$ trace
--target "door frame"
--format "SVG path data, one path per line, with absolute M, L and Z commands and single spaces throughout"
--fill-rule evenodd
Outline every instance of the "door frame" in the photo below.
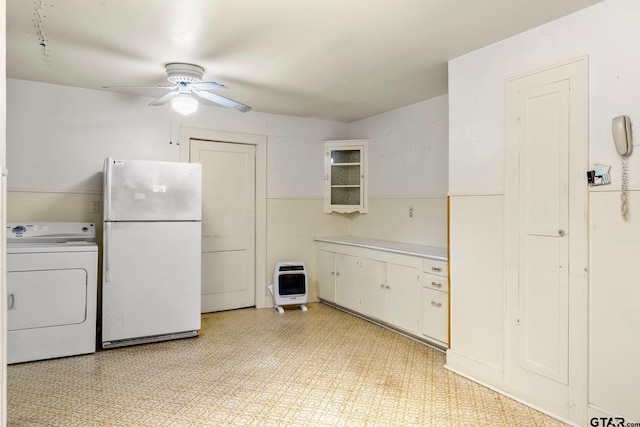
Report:
M 568 401 L 567 420 L 581 424 L 586 423 L 588 394 L 588 191 L 584 172 L 588 167 L 589 133 L 588 78 L 588 57 L 584 56 L 566 62 L 507 79 L 505 83 L 505 129 L 506 133 L 505 162 L 505 370 L 505 384 L 507 393 L 517 365 L 518 345 L 518 332 L 515 318 L 517 314 L 519 270 L 519 207 L 520 147 L 518 141 L 518 129 L 514 111 L 518 95 L 523 86 L 550 84 L 548 73 L 562 70 L 563 76 L 561 80 L 570 79 L 570 100 L 571 118 L 575 113 L 579 119 L 570 121 L 568 186 L 569 202 L 569 228 L 568 233 L 570 247 L 569 254 L 569 312 Z
M 180 162 L 190 162 L 189 152 L 191 139 L 206 140 L 225 143 L 246 144 L 255 146 L 255 212 L 255 302 L 257 308 L 266 308 L 272 306 L 268 297 L 266 258 L 267 260 L 267 236 L 266 209 L 267 203 L 266 196 L 267 166 L 266 162 L 267 154 L 267 137 L 263 135 L 221 131 L 184 127 L 180 127 Z

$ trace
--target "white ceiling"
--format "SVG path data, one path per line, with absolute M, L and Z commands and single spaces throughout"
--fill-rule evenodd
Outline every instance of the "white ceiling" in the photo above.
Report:
M 166 84 L 164 65 L 170 62 L 195 63 L 205 68 L 204 80 L 220 82 L 230 87 L 221 94 L 252 106 L 255 111 L 305 117 L 325 118 L 348 122 L 367 117 L 447 93 L 447 60 L 596 3 L 601 0 L 28 0 L 7 0 L 7 77 L 101 90 L 102 86 L 155 86 Z M 160 89 L 118 89 L 119 92 L 155 97 L 165 94 Z

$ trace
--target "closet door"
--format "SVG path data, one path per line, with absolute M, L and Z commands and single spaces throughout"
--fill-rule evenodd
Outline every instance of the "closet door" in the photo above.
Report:
M 583 423 L 586 404 L 586 265 L 586 185 L 582 176 L 586 163 L 586 119 L 585 76 L 579 74 L 583 67 L 574 63 L 536 73 L 508 83 L 508 134 L 507 207 L 507 344 L 506 386 L 509 392 L 534 404 L 572 421 Z

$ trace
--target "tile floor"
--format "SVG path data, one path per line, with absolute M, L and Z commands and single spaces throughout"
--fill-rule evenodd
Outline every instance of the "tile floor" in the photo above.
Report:
M 201 337 L 104 351 L 91 355 L 13 365 L 8 370 L 8 418 L 10 427 L 35 426 L 397 426 L 560 426 L 564 424 L 444 369 L 445 354 L 371 323 L 323 304 L 313 303 L 307 313 L 289 308 L 282 316 L 273 309 L 245 309 L 203 315 Z

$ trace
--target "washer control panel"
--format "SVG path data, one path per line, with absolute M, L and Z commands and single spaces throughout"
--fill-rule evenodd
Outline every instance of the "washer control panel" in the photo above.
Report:
M 16 223 L 7 223 L 6 232 L 8 242 L 12 242 L 28 240 L 33 242 L 38 241 L 64 242 L 81 241 L 95 241 L 95 236 L 96 232 L 94 223 L 71 222 L 28 222 Z

